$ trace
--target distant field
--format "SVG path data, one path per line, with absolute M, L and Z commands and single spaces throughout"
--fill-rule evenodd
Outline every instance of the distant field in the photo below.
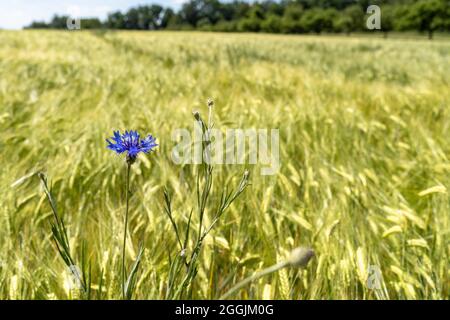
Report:
M 107 150 L 105 140 L 116 129 L 136 129 L 156 135 L 160 146 L 157 152 L 143 158 L 133 167 L 128 252 L 130 261 L 135 257 L 139 238 L 145 235 L 145 251 L 136 289 L 137 299 L 164 299 L 170 256 L 177 254 L 177 243 L 163 208 L 163 186 L 172 191 L 176 218 L 186 220 L 191 208 L 196 208 L 194 166 L 173 164 L 171 132 L 177 128 L 192 129 L 192 110 L 207 114 L 206 100 L 211 96 L 215 102 L 215 128 L 280 128 L 280 172 L 273 176 L 260 176 L 258 167 L 249 165 L 252 184 L 233 205 L 206 241 L 197 278 L 188 298 L 201 299 L 218 298 L 234 283 L 284 258 L 295 246 L 311 246 L 317 254 L 305 270 L 286 269 L 251 284 L 232 298 L 257 299 L 450 299 L 450 195 L 450 40 L 380 39 L 357 37 L 293 36 L 200 33 L 0 31 L 0 275 L 0 299 L 61 299 L 74 298 L 67 285 L 69 275 L 50 238 L 51 211 L 37 177 L 27 175 L 40 170 L 48 174 L 59 209 L 66 221 L 71 247 L 76 257 L 85 241 L 92 264 L 94 292 L 103 269 L 103 290 L 93 296 L 104 299 L 120 298 L 120 272 L 124 201 L 124 166 L 121 159 Z M 237 182 L 245 166 L 217 166 L 213 189 L 214 197 L 226 181 Z M 381 269 L 383 280 L 380 290 L 370 290 L 365 283 L 371 266 Z

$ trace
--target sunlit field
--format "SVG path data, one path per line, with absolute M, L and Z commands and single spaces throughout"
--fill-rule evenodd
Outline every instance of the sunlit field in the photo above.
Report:
M 208 118 L 207 98 L 214 99 L 214 128 L 279 128 L 280 140 L 280 171 L 274 175 L 260 175 L 260 165 L 215 165 L 210 199 L 203 221 L 208 226 L 225 185 L 237 186 L 245 169 L 249 169 L 251 185 L 236 199 L 204 241 L 196 277 L 179 299 L 212 299 L 222 297 L 234 284 L 286 258 L 294 247 L 311 247 L 316 255 L 305 268 L 285 268 L 256 280 L 228 298 L 239 299 L 450 299 L 450 195 L 450 40 L 364 38 L 355 36 L 298 36 L 164 32 L 138 32 L 0 31 L 0 299 L 77 299 L 81 296 L 70 286 L 71 276 L 52 241 L 52 212 L 37 172 L 45 174 L 66 228 L 73 258 L 91 266 L 91 299 L 121 299 L 121 268 L 125 202 L 126 161 L 106 148 L 106 140 L 114 130 L 134 129 L 156 136 L 159 147 L 152 154 L 140 156 L 132 168 L 126 257 L 129 267 L 136 256 L 141 238 L 144 250 L 132 299 L 167 299 L 170 264 L 181 251 L 164 207 L 164 187 L 171 193 L 173 216 L 185 228 L 191 211 L 193 232 L 198 229 L 196 176 L 199 165 L 175 165 L 171 153 L 176 144 L 171 132 L 179 127 L 193 131 L 193 110 Z M 373 289 L 367 284 L 373 270 L 381 270 L 381 287 Z M 186 254 L 191 252 L 194 238 L 187 240 Z

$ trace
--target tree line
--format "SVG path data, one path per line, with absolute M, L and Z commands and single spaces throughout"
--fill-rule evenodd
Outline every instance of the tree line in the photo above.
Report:
M 283 0 L 279 1 L 269 0 L 250 2 L 235 0 L 231 2 L 222 2 L 218 0 L 189 0 L 183 4 L 178 11 L 157 4 L 137 6 L 125 12 L 118 11 L 110 13 L 104 21 L 97 18 L 81 19 L 81 29 L 88 29 L 169 30 L 191 30 L 235 32 L 298 33 L 346 33 L 367 31 L 366 22 L 368 15 L 365 10 L 371 5 L 378 5 L 381 9 L 381 31 L 387 35 L 391 31 L 413 31 L 426 32 L 431 39 L 435 31 L 450 32 L 450 0 L 306 0 Z M 34 22 L 26 28 L 41 28 L 62 29 L 67 28 L 67 22 L 68 16 L 55 15 L 50 22 Z

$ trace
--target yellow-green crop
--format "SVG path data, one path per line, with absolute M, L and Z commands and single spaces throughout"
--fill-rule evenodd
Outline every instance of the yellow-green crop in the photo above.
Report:
M 126 252 L 129 261 L 137 256 L 138 239 L 146 238 L 134 295 L 138 299 L 164 299 L 169 270 L 169 257 L 177 252 L 177 240 L 164 210 L 163 187 L 171 190 L 174 218 L 187 222 L 191 208 L 196 206 L 195 165 L 176 166 L 171 158 L 173 129 L 192 127 L 192 110 L 206 114 L 206 100 L 211 96 L 215 102 L 215 128 L 278 128 L 280 132 L 280 172 L 275 176 L 261 176 L 254 166 L 216 166 L 211 200 L 219 202 L 220 188 L 228 182 L 236 186 L 245 167 L 252 171 L 250 186 L 230 208 L 204 241 L 196 279 L 189 293 L 193 299 L 220 298 L 236 283 L 286 259 L 292 249 L 301 246 L 313 247 L 315 255 L 306 269 L 284 268 L 243 288 L 232 298 L 313 299 L 450 299 L 450 197 L 450 41 L 433 41 L 345 37 L 156 32 L 136 32 L 0 31 L 0 299 L 58 299 L 77 298 L 70 286 L 70 273 L 56 252 L 50 229 L 52 213 L 35 172 L 45 172 L 68 233 L 68 242 L 75 258 L 82 252 L 92 263 L 92 298 L 120 299 L 125 174 L 123 159 L 112 155 L 105 147 L 105 139 L 113 129 L 135 129 L 158 136 L 159 150 L 150 157 L 141 157 L 132 168 L 129 216 L 129 233 Z M 381 288 L 368 288 L 367 280 L 373 267 L 382 272 Z M 211 222 L 212 212 L 204 212 L 205 225 Z

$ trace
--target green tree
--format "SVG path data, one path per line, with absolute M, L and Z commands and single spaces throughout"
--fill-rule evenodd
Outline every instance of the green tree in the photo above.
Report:
M 67 19 L 69 19 L 69 16 L 62 16 L 54 15 L 49 25 L 50 28 L 57 29 L 66 29 L 67 27 Z
M 396 12 L 397 8 L 395 6 L 389 5 L 385 5 L 381 7 L 381 29 L 385 38 L 389 37 L 388 36 L 388 33 L 394 29 L 394 24 L 396 17 Z
M 256 17 L 249 17 L 247 18 L 241 19 L 238 24 L 238 29 L 239 31 L 248 32 L 259 32 L 261 29 L 261 24 L 262 20 Z
M 101 21 L 97 18 L 84 18 L 82 19 L 81 20 L 81 28 L 84 29 L 99 29 L 103 28 L 103 25 Z
M 125 16 L 119 11 L 117 11 L 109 14 L 105 23 L 106 27 L 112 29 L 125 29 Z
M 248 17 L 241 20 L 238 25 L 238 29 L 241 31 L 250 32 L 259 32 L 261 29 L 261 25 L 263 21 L 265 18 L 264 9 L 259 3 L 255 3 L 251 8 L 248 13 Z
M 217 23 L 216 23 L 213 29 L 213 30 L 221 32 L 234 32 L 238 31 L 237 21 L 235 20 L 229 21 L 225 20 L 221 20 Z
M 163 8 L 159 5 L 152 5 L 150 6 L 139 6 L 136 8 L 129 10 L 127 14 L 127 18 L 126 23 L 130 25 L 132 29 L 149 30 L 158 29 L 162 12 L 163 12 Z
M 333 22 L 335 18 L 336 20 L 337 15 L 337 11 L 334 9 L 328 9 L 312 8 L 314 9 L 307 10 L 302 16 L 301 20 L 301 24 L 303 28 L 306 32 L 314 32 L 318 34 L 325 31 L 333 31 Z
M 33 22 L 28 26 L 25 27 L 25 29 L 48 29 L 49 27 L 49 26 L 46 22 L 42 21 L 37 21 Z
M 261 23 L 261 31 L 269 33 L 280 33 L 282 28 L 282 20 L 280 16 L 272 14 L 269 14 L 266 19 L 264 19 Z
M 195 27 L 200 23 L 202 27 L 209 25 L 213 25 L 223 18 L 221 12 L 222 8 L 222 4 L 217 0 L 191 0 L 185 3 L 184 3 L 179 13 L 183 21 L 183 22 Z
M 444 30 L 448 28 L 448 22 L 450 18 L 449 12 L 449 8 L 450 4 L 448 0 L 420 0 L 413 5 L 408 12 L 406 19 L 406 26 L 412 27 L 422 32 L 427 32 L 429 40 L 433 38 L 433 33 L 437 30 Z
M 275 33 L 330 32 L 344 32 L 348 34 L 356 31 L 365 30 L 365 9 L 370 4 L 378 5 L 382 8 L 381 19 L 382 29 L 386 37 L 391 30 L 416 30 L 427 32 L 431 39 L 435 30 L 450 30 L 450 0 L 315 0 L 258 0 L 254 1 L 242 0 L 187 0 L 177 12 L 169 8 L 164 8 L 159 5 L 149 5 L 134 7 L 123 13 L 118 11 L 110 13 L 104 23 L 94 18 L 84 21 L 82 28 L 138 29 L 143 30 L 166 29 L 193 29 L 230 31 L 271 32 Z M 67 16 L 54 16 L 50 23 L 40 22 L 33 22 L 28 28 L 66 28 Z
M 285 4 L 271 0 L 267 0 L 260 3 L 263 10 L 267 16 L 271 15 L 276 16 L 282 16 L 284 13 L 285 8 Z
M 304 12 L 304 10 L 302 6 L 292 1 L 286 4 L 283 16 L 281 20 L 281 33 L 299 33 L 303 32 L 302 26 L 300 22 L 301 17 Z
M 333 26 L 335 31 L 340 32 L 345 32 L 348 36 L 352 32 L 358 31 L 362 29 L 364 22 L 364 12 L 359 5 L 352 5 L 339 12 L 336 19 L 334 21 Z
M 241 1 L 236 0 L 232 2 L 221 3 L 220 9 L 222 18 L 227 21 L 231 21 L 232 20 L 237 21 L 244 18 L 248 16 L 251 6 L 248 2 Z
M 161 17 L 160 26 L 160 28 L 165 29 L 170 25 L 176 24 L 176 15 L 174 11 L 170 8 L 166 8 L 163 13 Z

